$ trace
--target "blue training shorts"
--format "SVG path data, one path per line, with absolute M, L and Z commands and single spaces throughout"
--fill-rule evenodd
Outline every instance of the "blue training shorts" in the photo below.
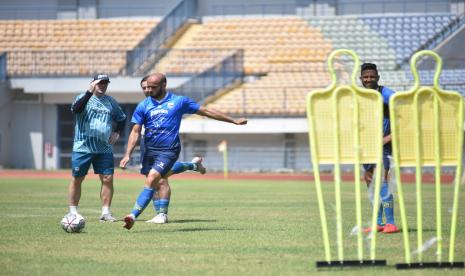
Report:
M 383 166 L 385 170 L 389 170 L 390 168 L 390 162 L 388 156 L 391 155 L 392 155 L 392 151 L 389 147 L 388 149 L 384 148 L 383 151 Z M 363 167 L 365 171 L 373 170 L 375 168 L 375 164 L 363 164 Z
M 85 176 L 87 174 L 91 164 L 92 164 L 93 168 L 95 174 L 112 175 L 114 174 L 114 164 L 113 153 L 92 153 L 76 152 L 72 152 L 72 175 L 75 177 Z
M 180 149 L 172 150 L 155 150 L 144 148 L 144 154 L 142 157 L 141 164 L 142 162 L 141 174 L 148 175 L 149 171 L 152 169 L 156 170 L 161 176 L 165 176 L 169 171 L 179 157 Z

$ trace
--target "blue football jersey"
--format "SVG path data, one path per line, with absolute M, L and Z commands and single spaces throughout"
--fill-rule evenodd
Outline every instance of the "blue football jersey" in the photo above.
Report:
M 112 132 L 112 123 L 124 121 L 126 116 L 117 102 L 112 97 L 105 95 L 100 98 L 92 95 L 82 112 L 75 114 L 75 131 L 73 147 L 73 152 L 96 153 L 112 153 L 113 151 L 112 145 L 109 144 L 109 139 Z M 76 97 L 75 102 L 84 96 L 85 92 Z
M 383 133 L 385 137 L 391 133 L 390 127 L 389 110 L 389 102 L 390 98 L 395 92 L 387 87 L 381 86 L 380 85 L 379 90 L 383 98 L 383 110 L 384 114 L 383 125 Z
M 179 132 L 181 121 L 184 114 L 192 114 L 197 112 L 201 106 L 189 97 L 176 95 L 172 93 L 168 92 L 163 100 L 158 101 L 149 96 L 146 99 L 139 103 L 135 110 L 131 121 L 132 123 L 144 126 L 145 130 L 144 139 L 145 149 L 149 150 L 178 149 L 181 145 L 180 143 Z

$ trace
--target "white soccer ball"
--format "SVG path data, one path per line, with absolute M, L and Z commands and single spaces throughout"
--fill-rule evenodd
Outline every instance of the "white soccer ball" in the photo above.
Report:
M 69 233 L 78 233 L 82 231 L 85 227 L 85 218 L 78 214 L 68 214 L 63 217 L 63 218 L 60 223 L 63 230 Z

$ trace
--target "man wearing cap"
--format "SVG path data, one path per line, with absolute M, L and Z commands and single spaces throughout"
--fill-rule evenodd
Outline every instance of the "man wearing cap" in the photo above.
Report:
M 113 193 L 113 181 L 114 167 L 113 150 L 112 146 L 118 139 L 124 128 L 126 116 L 115 99 L 105 94 L 110 80 L 107 74 L 97 74 L 93 78 L 87 91 L 77 96 L 71 107 L 71 110 L 75 118 L 75 132 L 72 156 L 72 179 L 69 185 L 69 210 L 71 214 L 78 214 L 78 205 L 81 195 L 81 185 L 88 171 L 91 163 L 95 174 L 99 174 L 100 179 L 102 184 L 101 189 L 102 213 L 100 219 L 103 222 L 107 221 L 112 222 L 116 220 L 111 214 L 110 209 Z M 117 124 L 113 130 L 113 122 Z

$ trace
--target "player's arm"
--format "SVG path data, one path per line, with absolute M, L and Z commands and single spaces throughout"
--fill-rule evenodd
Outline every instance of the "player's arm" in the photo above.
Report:
M 370 164 L 371 165 L 366 164 L 368 165 L 363 165 L 364 167 L 364 179 L 366 183 L 367 187 L 368 187 L 371 182 L 372 182 L 374 170 L 375 166 Z
M 232 118 L 227 115 L 226 114 L 214 109 L 201 106 L 197 112 L 195 113 L 199 115 L 208 117 L 216 120 L 221 121 L 232 123 L 238 125 L 243 125 L 247 124 L 247 119 L 243 118 L 235 119 Z
M 137 124 L 134 124 L 134 125 L 129 136 L 126 152 L 124 156 L 120 162 L 120 168 L 125 169 L 128 162 L 129 162 L 130 158 L 140 136 L 141 129 L 141 125 Z
M 117 122 L 117 124 L 115 130 L 112 132 L 109 140 L 109 144 L 113 145 L 113 144 L 117 143 L 116 142 L 119 138 L 121 134 L 124 130 L 126 120 L 124 119 L 123 121 Z
M 83 111 L 87 103 L 93 94 L 95 90 L 96 85 L 99 81 L 97 79 L 96 81 L 92 81 L 89 88 L 86 92 L 85 95 L 72 104 L 71 109 L 71 110 L 73 114 L 80 113 Z
M 390 133 L 389 135 L 383 137 L 383 144 L 387 144 L 387 143 L 391 142 L 392 138 Z
M 112 146 L 119 138 L 124 130 L 126 123 L 126 116 L 119 105 L 115 100 L 114 102 L 115 108 L 114 106 L 115 114 L 116 126 L 112 133 L 111 134 L 109 141 L 109 142 Z

